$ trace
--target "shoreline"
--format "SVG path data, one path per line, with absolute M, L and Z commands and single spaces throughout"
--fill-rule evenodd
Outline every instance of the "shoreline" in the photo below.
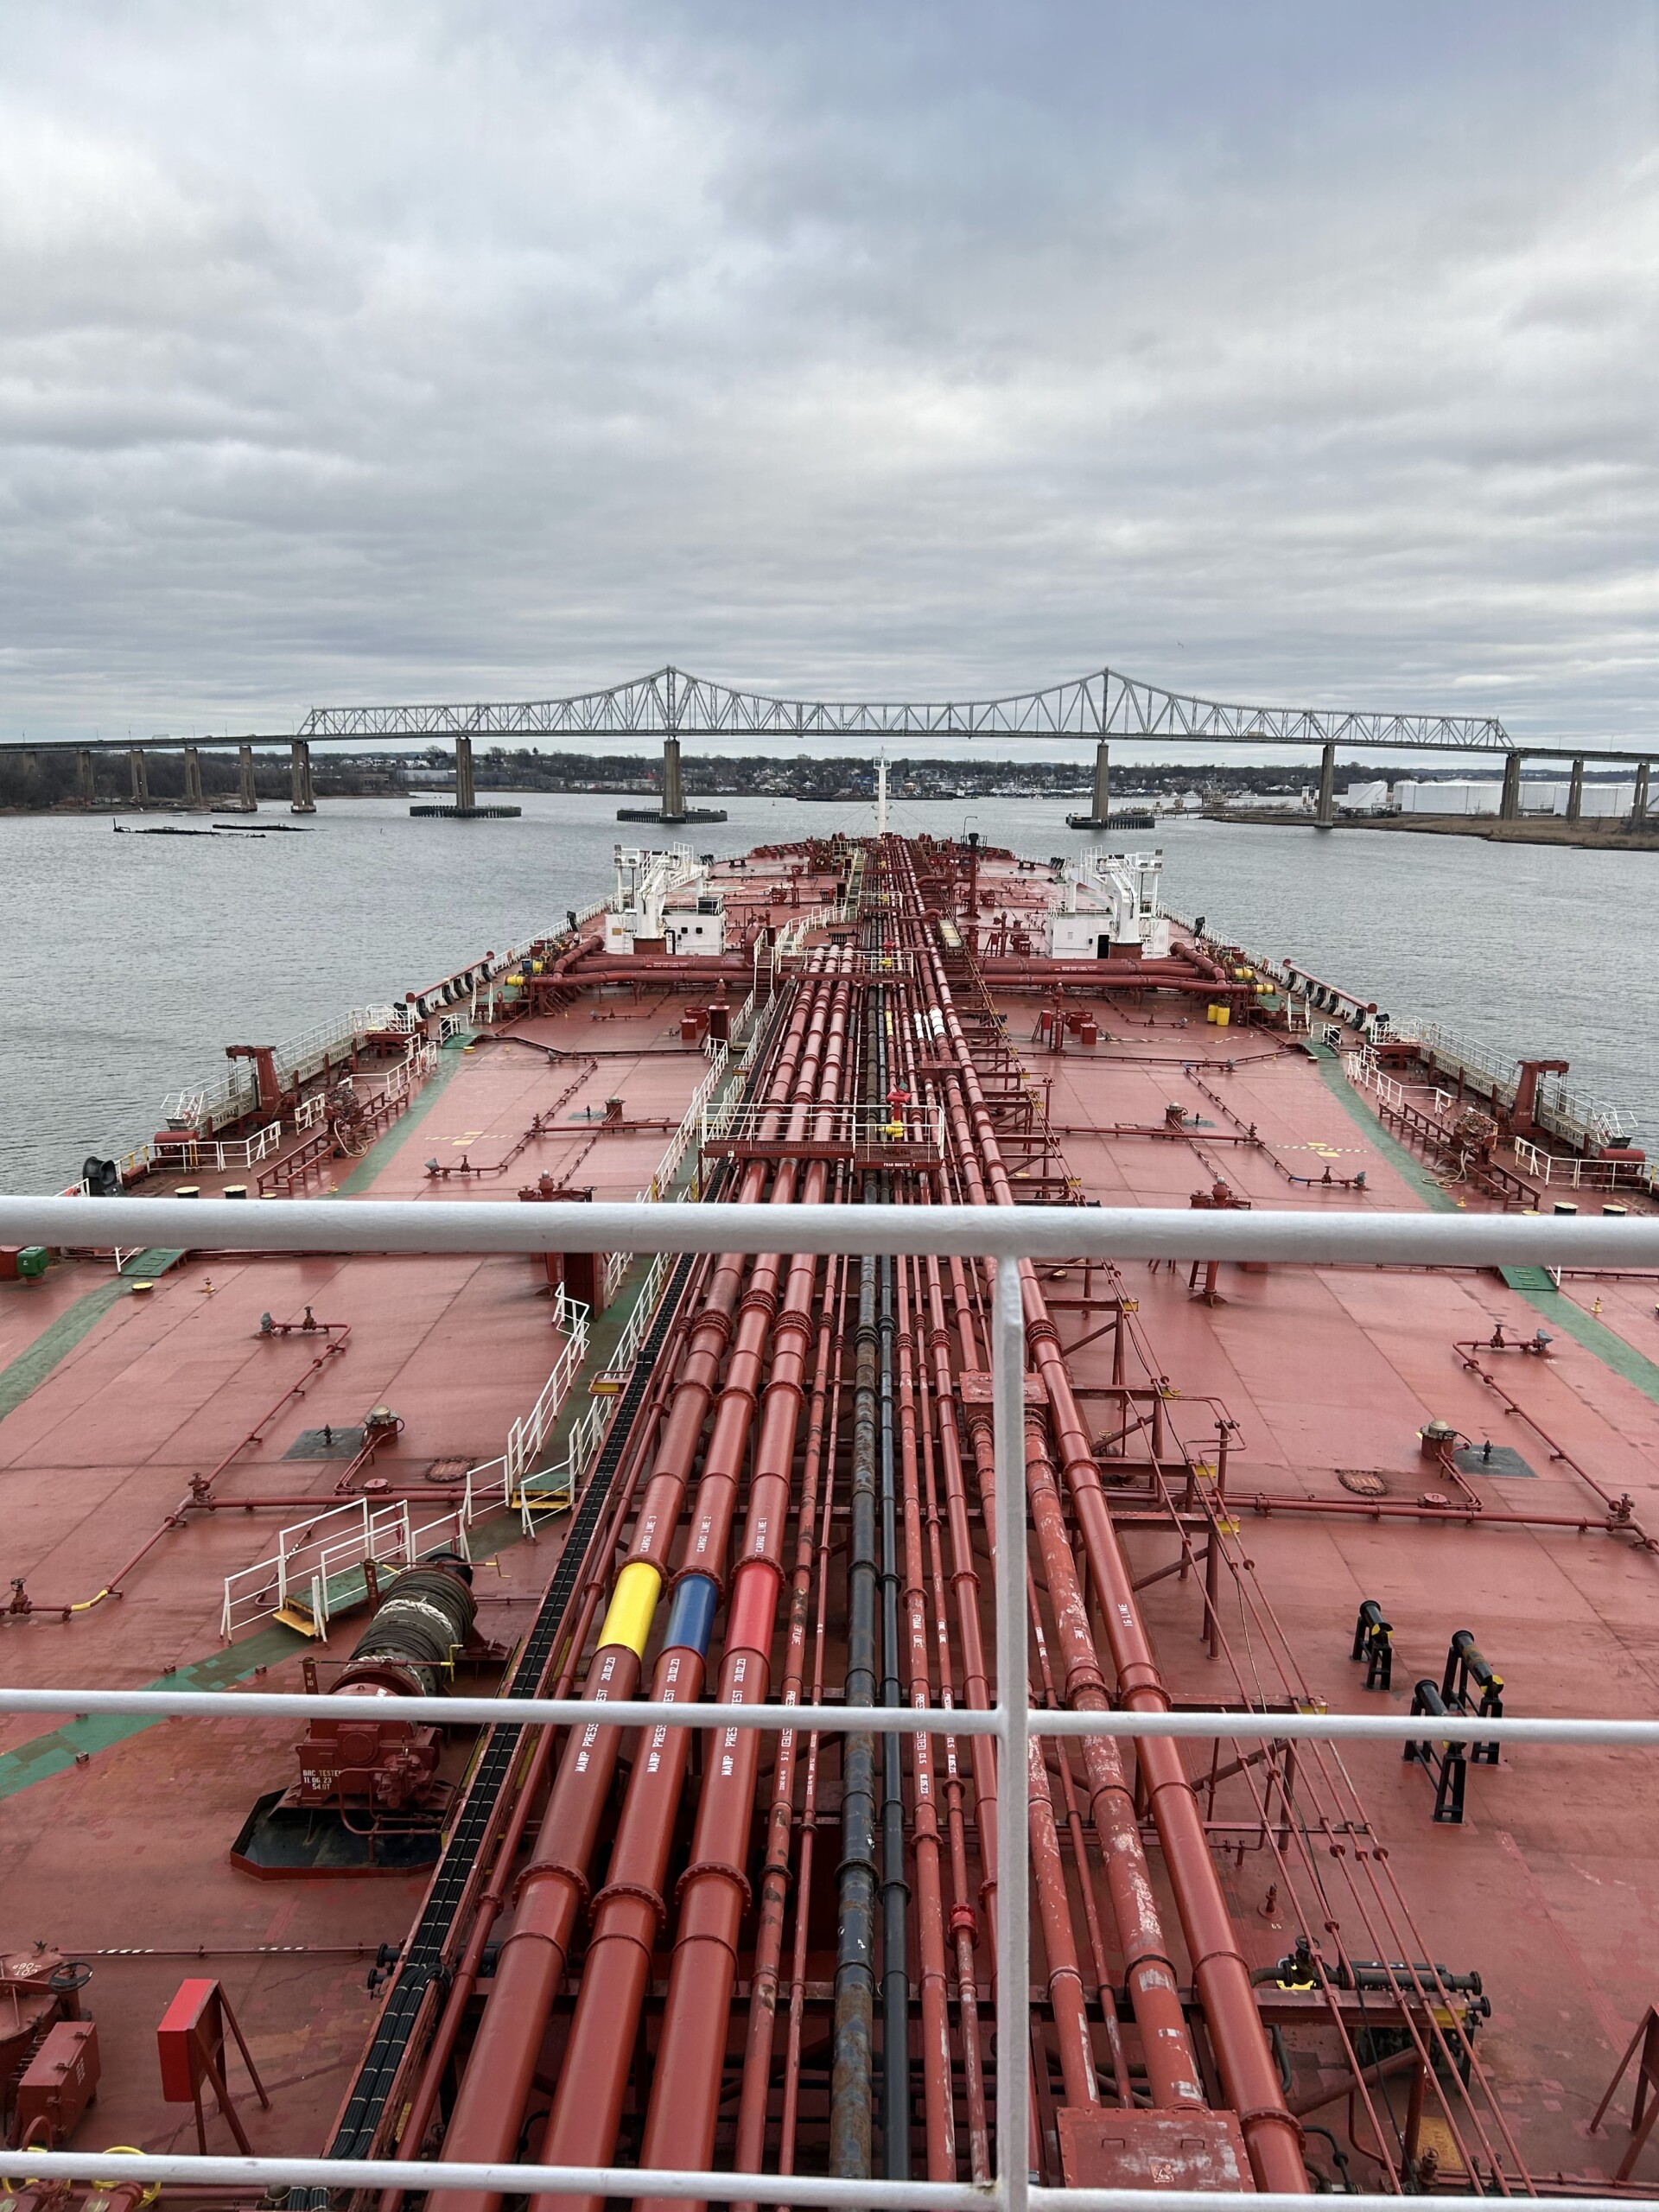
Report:
M 1569 823 L 1558 817 L 1541 817 L 1506 822 L 1494 816 L 1434 816 L 1346 817 L 1321 826 L 1304 811 L 1275 809 L 1206 810 L 1204 819 L 1224 823 L 1386 833 L 1471 836 L 1487 842 L 1613 850 L 1659 851 L 1659 817 L 1650 817 L 1643 831 L 1631 830 L 1626 817 L 1606 817 Z

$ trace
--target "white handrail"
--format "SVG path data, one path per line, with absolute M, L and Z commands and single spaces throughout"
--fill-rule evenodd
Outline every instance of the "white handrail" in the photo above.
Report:
M 245 1139 L 221 1140 L 196 1136 L 184 1130 L 152 1139 L 150 1148 L 151 1164 L 163 1170 L 250 1168 L 278 1149 L 283 1135 L 280 1117 Z
M 841 2178 L 797 2175 L 735 2176 L 730 2171 L 599 2166 L 563 2167 L 509 2164 L 209 2156 L 189 2154 L 30 2151 L 26 2162 L 29 2173 L 48 2179 L 110 2180 L 111 2155 L 124 2157 L 119 2180 L 142 2186 L 264 2184 L 270 2190 L 313 2187 L 346 2191 L 469 2190 L 500 2196 L 568 2194 L 601 2197 L 730 2201 L 734 2180 L 762 2181 L 767 2203 L 871 2209 L 871 2212 L 1215 2212 L 1217 2207 L 1236 2206 L 1240 2212 L 1306 2212 L 1311 2197 L 1275 2193 L 1140 2188 L 1054 2188 L 1026 2182 L 1015 2196 L 1000 2180 L 991 2184 Z M 1552 2195 L 1548 2202 L 1567 2212 L 1629 2212 L 1630 2196 Z M 1346 2212 L 1401 2212 L 1399 2194 L 1355 2192 L 1343 2196 Z M 1493 2196 L 1436 2191 L 1432 2202 L 1453 2212 L 1491 2212 Z
M 1578 1218 L 1528 1214 L 1397 1212 L 1355 1209 L 1201 1211 L 1186 1208 L 1083 1207 L 739 1205 L 554 1201 L 531 1207 L 466 1199 L 435 1206 L 416 1201 L 298 1199 L 257 1213 L 258 1249 L 443 1254 L 559 1251 L 882 1253 L 1048 1259 L 1249 1259 L 1317 1265 L 1650 1267 L 1659 1264 L 1659 1217 Z M 222 1199 L 107 1198 L 93 1201 L 51 1196 L 0 1198 L 0 1244 L 85 1244 L 88 1204 L 99 1208 L 101 1241 L 201 1250 L 247 1250 L 250 1207 Z

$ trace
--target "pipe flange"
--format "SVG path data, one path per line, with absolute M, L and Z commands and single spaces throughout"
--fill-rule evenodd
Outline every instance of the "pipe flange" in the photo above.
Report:
M 667 1918 L 666 1906 L 660 1893 L 646 1885 L 626 1881 L 613 1881 L 607 1884 L 592 1897 L 590 1910 L 594 1916 L 610 1898 L 632 1898 L 649 1905 L 654 1913 L 659 1932 L 665 1929 Z
M 747 1878 L 741 1870 L 729 1863 L 715 1860 L 703 1860 L 690 1864 L 681 1876 L 676 1888 L 677 1904 L 683 1899 L 688 1886 L 694 1879 L 709 1875 L 719 1875 L 734 1882 L 741 1893 L 745 1913 L 752 1907 L 753 1893 Z
M 1268 2122 L 1287 2125 L 1294 2130 L 1299 2144 L 1306 2144 L 1306 2133 L 1300 2121 L 1284 2105 L 1253 2107 L 1238 2111 L 1235 2115 L 1242 2131 L 1247 2132 L 1254 2123 Z
M 528 1886 L 532 1881 L 549 1875 L 557 1876 L 570 1883 L 577 1891 L 580 1904 L 585 1907 L 590 1897 L 589 1885 L 585 1876 L 576 1868 L 561 1861 L 534 1863 L 525 1867 L 516 1878 L 512 1891 L 512 1900 L 516 1906 L 521 1900 Z
M 714 1583 L 716 1592 L 716 1607 L 725 1603 L 729 1593 L 727 1580 L 710 1566 L 684 1565 L 664 1576 L 664 1594 L 671 1599 L 683 1581 L 691 1579 L 699 1579 Z
M 737 1312 L 740 1315 L 752 1313 L 759 1314 L 770 1324 L 776 1312 L 776 1294 L 751 1286 L 745 1293 L 738 1306 Z
M 706 1331 L 717 1332 L 721 1339 L 721 1347 L 722 1351 L 729 1344 L 734 1327 L 732 1316 L 721 1309 L 706 1311 L 698 1316 L 694 1325 L 694 1335 L 700 1335 Z

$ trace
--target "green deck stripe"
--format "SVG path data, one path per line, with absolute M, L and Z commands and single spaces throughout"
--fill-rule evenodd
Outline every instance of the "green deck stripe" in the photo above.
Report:
M 16 1408 L 86 1337 L 116 1301 L 127 1291 L 130 1286 L 113 1276 L 86 1294 L 50 1323 L 39 1337 L 0 1372 L 0 1420 Z
M 78 1757 L 102 1751 L 161 1723 L 156 1716 L 102 1714 L 72 1720 L 0 1757 L 0 1800 L 73 1766 Z M 248 1676 L 259 1668 L 289 1656 L 301 1639 L 283 1628 L 264 1629 L 244 1643 L 198 1662 L 181 1666 L 170 1675 L 141 1686 L 156 1691 L 222 1689 Z
M 164 1723 L 167 1716 L 102 1714 L 72 1720 L 0 1757 L 0 1801 L 74 1766 L 78 1756 L 94 1754 Z M 154 1691 L 224 1689 L 247 1679 L 261 1669 L 288 1660 L 311 1645 L 311 1639 L 274 1622 L 226 1649 L 139 1687 Z M 499 1513 L 480 1518 L 468 1537 L 484 1536 L 483 1545 L 473 1544 L 473 1557 L 484 1561 L 523 1537 L 518 1515 Z
M 1507 1285 L 1553 1326 L 1564 1332 L 1655 1403 L 1659 1403 L 1659 1365 L 1554 1288 L 1535 1289 L 1514 1278 L 1532 1271 L 1516 1268 L 1502 1271 Z M 1431 1206 L 1442 1211 L 1457 1211 L 1455 1201 L 1361 1099 L 1341 1070 L 1338 1055 L 1325 1046 L 1312 1045 L 1328 1086 L 1382 1154 L 1400 1166 Z
M 1395 1166 L 1433 1210 L 1450 1211 L 1462 1210 L 1416 1155 L 1388 1129 L 1373 1110 L 1363 1104 L 1342 1069 L 1337 1052 L 1324 1044 L 1307 1040 L 1328 1088 L 1379 1153 Z
M 1586 1313 L 1565 1294 L 1552 1290 L 1547 1296 L 1524 1290 L 1521 1293 L 1553 1328 L 1565 1332 L 1654 1402 L 1659 1404 L 1659 1367 L 1598 1319 Z
M 334 1195 L 350 1195 L 368 1189 L 388 1156 L 424 1118 L 461 1063 L 461 1046 L 469 1040 L 463 1037 L 448 1060 L 441 1051 L 437 1065 L 411 1107 L 378 1138 L 337 1187 Z
M 157 1249 L 130 1256 L 118 1274 L 97 1286 L 58 1316 L 28 1348 L 0 1371 L 0 1420 L 21 1404 L 85 1338 L 123 1294 L 130 1290 L 133 1279 L 149 1279 L 166 1271 L 183 1256 L 183 1252 Z

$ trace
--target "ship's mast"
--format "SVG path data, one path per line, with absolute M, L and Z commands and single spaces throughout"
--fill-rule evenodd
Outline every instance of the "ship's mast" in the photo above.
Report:
M 884 748 L 879 755 L 877 769 L 876 810 L 876 832 L 878 838 L 885 837 L 887 828 L 887 784 L 888 770 L 887 755 Z

